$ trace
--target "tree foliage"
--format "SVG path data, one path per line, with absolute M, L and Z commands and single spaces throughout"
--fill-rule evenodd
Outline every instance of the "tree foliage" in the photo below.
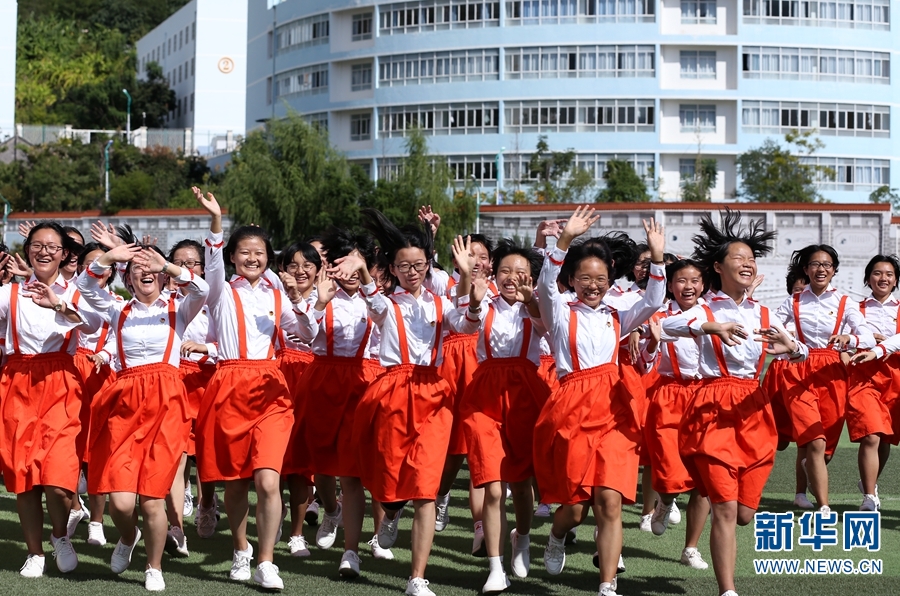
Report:
M 817 179 L 834 179 L 834 170 L 808 162 L 803 158 L 808 158 L 825 145 L 817 138 L 812 137 L 812 131 L 799 132 L 795 130 L 785 135 L 786 147 L 771 139 L 767 139 L 762 146 L 738 155 L 736 161 L 741 178 L 740 196 L 750 201 L 759 202 L 793 202 L 810 203 L 823 199 L 816 186 Z
M 629 161 L 612 159 L 607 162 L 604 177 L 606 184 L 605 188 L 601 189 L 597 195 L 596 202 L 626 203 L 649 202 L 651 198 L 647 188 L 646 180 L 637 173 Z
M 682 200 L 686 202 L 707 202 L 711 201 L 711 191 L 715 187 L 718 176 L 717 160 L 712 158 L 704 158 L 699 155 L 695 161 L 695 171 L 693 177 L 681 180 L 681 190 Z
M 871 192 L 869 196 L 869 201 L 876 204 L 890 204 L 893 212 L 900 212 L 900 194 L 898 194 L 898 189 L 892 189 L 889 185 L 884 185 Z
M 577 166 L 575 149 L 563 151 L 551 151 L 545 135 L 540 135 L 534 153 L 529 157 L 527 176 L 524 180 L 514 181 L 518 184 L 528 184 L 528 190 L 523 196 L 516 192 L 511 195 L 509 202 L 516 203 L 526 202 L 547 203 L 559 203 L 584 202 L 593 192 L 594 183 L 593 176 L 586 170 Z

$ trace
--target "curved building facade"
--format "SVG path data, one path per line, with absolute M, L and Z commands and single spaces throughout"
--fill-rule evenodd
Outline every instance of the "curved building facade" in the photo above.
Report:
M 836 176 L 819 184 L 823 195 L 833 202 L 864 202 L 881 185 L 900 186 L 892 112 L 898 107 L 897 59 L 900 37 L 892 34 L 892 20 L 900 0 L 416 0 L 398 3 L 369 0 L 286 0 L 278 3 L 250 0 L 248 19 L 247 131 L 294 110 L 328 129 L 332 143 L 376 178 L 390 177 L 397 169 L 407 131 L 416 125 L 428 135 L 429 150 L 446 158 L 457 181 L 473 178 L 486 189 L 511 190 L 527 178 L 526 164 L 542 134 L 553 151 L 574 149 L 578 165 L 593 174 L 599 186 L 608 159 L 626 159 L 653 182 L 662 200 L 680 200 L 682 180 L 692 176 L 698 155 L 717 159 L 718 173 L 713 200 L 731 200 L 739 184 L 735 156 L 793 129 L 816 131 L 824 146 L 809 160 L 832 169 Z

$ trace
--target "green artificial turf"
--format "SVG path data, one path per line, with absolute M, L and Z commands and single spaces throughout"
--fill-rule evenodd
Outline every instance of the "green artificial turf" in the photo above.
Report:
M 882 503 L 882 550 L 876 554 L 857 550 L 845 554 L 840 545 L 818 553 L 795 543 L 793 552 L 776 556 L 802 558 L 882 558 L 883 576 L 755 576 L 752 561 L 756 557 L 752 525 L 739 530 L 737 588 L 741 596 L 891 595 L 900 593 L 900 484 L 890 462 L 879 484 Z M 108 562 L 118 535 L 107 519 L 106 534 L 111 543 L 101 548 L 86 545 L 87 524 L 81 524 L 73 541 L 81 562 L 76 572 L 61 577 L 49 555 L 45 577 L 35 580 L 21 579 L 17 573 L 26 555 L 16 514 L 14 496 L 3 492 L 0 496 L 0 583 L 8 593 L 60 596 L 142 594 L 145 560 L 142 545 L 136 550 L 131 569 L 117 577 L 109 571 Z M 365 544 L 361 549 L 363 576 L 353 582 L 339 580 L 337 571 L 341 555 L 342 530 L 335 547 L 324 552 L 311 546 L 312 556 L 307 559 L 290 558 L 285 540 L 277 546 L 276 564 L 280 567 L 286 594 L 402 595 L 409 572 L 409 531 L 411 520 L 408 509 L 394 550 L 395 561 L 376 561 Z M 618 593 L 625 595 L 718 595 L 712 569 L 696 572 L 677 563 L 684 541 L 684 524 L 671 527 L 662 538 L 638 531 L 639 508 L 627 505 L 624 512 L 626 573 L 620 576 Z M 470 556 L 472 529 L 467 506 L 465 469 L 451 493 L 451 526 L 436 537 L 426 575 L 438 596 L 479 594 L 487 573 L 487 561 Z M 232 549 L 227 521 L 223 516 L 215 536 L 205 541 L 197 537 L 192 517 L 185 528 L 192 556 L 187 559 L 163 559 L 167 593 L 183 595 L 214 594 L 221 596 L 259 592 L 253 584 L 237 584 L 228 580 Z M 512 579 L 511 594 L 597 594 L 599 575 L 591 563 L 593 519 L 578 530 L 578 543 L 567 548 L 566 568 L 560 576 L 547 575 L 541 557 L 549 529 L 550 519 L 534 518 L 531 577 L 524 580 Z M 856 449 L 845 436 L 829 468 L 832 507 L 839 512 L 858 509 Z M 787 511 L 794 494 L 794 446 L 780 454 L 764 494 L 761 510 Z M 704 558 L 709 562 L 708 525 L 700 544 Z M 366 519 L 364 537 L 372 537 L 372 520 Z M 315 529 L 305 528 L 306 538 L 314 544 Z M 256 534 L 251 516 L 250 535 Z

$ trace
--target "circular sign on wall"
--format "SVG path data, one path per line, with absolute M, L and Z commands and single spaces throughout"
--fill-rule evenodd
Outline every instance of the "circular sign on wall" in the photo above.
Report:
M 218 64 L 218 68 L 222 73 L 227 74 L 231 73 L 234 69 L 234 63 L 232 59 L 228 57 L 224 57 L 219 60 Z

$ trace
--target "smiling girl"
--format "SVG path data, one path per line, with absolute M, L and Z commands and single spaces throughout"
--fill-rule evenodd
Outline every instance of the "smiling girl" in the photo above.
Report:
M 282 517 L 280 475 L 294 420 L 291 393 L 275 360 L 275 348 L 282 330 L 293 334 L 307 344 L 314 339 L 317 329 L 293 277 L 282 276 L 287 295 L 263 277 L 268 265 L 274 261 L 274 251 L 266 233 L 256 226 L 243 226 L 233 231 L 226 246 L 223 240 L 221 208 L 211 192 L 205 196 L 194 186 L 195 198 L 212 217 L 207 241 L 206 276 L 210 287 L 209 304 L 219 343 L 219 361 L 216 372 L 204 394 L 197 422 L 198 465 L 201 482 L 225 481 L 225 504 L 234 547 L 230 578 L 235 581 L 249 581 L 253 549 L 247 539 L 248 491 L 252 480 L 257 492 L 258 565 L 252 580 L 266 589 L 283 589 L 284 584 L 273 561 L 276 538 Z M 226 284 L 225 255 L 235 267 L 236 275 Z

